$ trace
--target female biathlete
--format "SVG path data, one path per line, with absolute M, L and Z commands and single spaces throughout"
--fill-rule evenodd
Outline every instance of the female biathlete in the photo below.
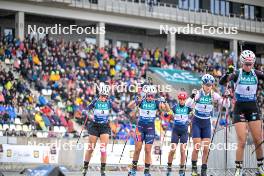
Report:
M 152 145 L 154 141 L 155 135 L 155 124 L 154 124 L 156 116 L 157 110 L 164 110 L 169 111 L 169 109 L 167 109 L 163 101 L 165 99 L 161 97 L 162 101 L 156 100 L 155 97 L 157 90 L 155 86 L 151 85 L 145 85 L 142 90 L 146 93 L 146 97 L 145 97 L 141 100 L 135 100 L 131 102 L 128 106 L 128 108 L 132 109 L 138 106 L 139 110 L 139 118 L 137 122 L 136 132 L 136 136 L 135 149 L 133 157 L 132 166 L 131 170 L 128 172 L 128 176 L 136 176 L 137 166 L 138 161 L 140 153 L 142 148 L 143 142 L 145 142 L 145 163 L 144 176 L 151 176 L 150 172 L 151 154 Z
M 180 141 L 180 154 L 181 152 L 180 167 L 179 174 L 180 176 L 184 176 L 185 172 L 184 169 L 186 158 L 185 152 L 188 139 L 189 135 L 188 134 L 189 118 L 190 120 L 189 116 L 190 114 L 192 109 L 189 107 L 185 106 L 185 105 L 187 98 L 187 93 L 185 92 L 180 92 L 177 97 L 178 97 L 179 104 L 174 105 L 171 111 L 167 114 L 172 114 L 173 119 L 173 127 L 171 139 L 171 149 L 168 156 L 167 176 L 172 176 L 172 167 L 173 157 L 176 151 L 177 145 Z
M 203 147 L 202 163 L 201 172 L 201 176 L 206 176 L 207 168 L 207 158 L 209 151 L 209 146 L 211 142 L 211 117 L 213 112 L 214 106 L 214 102 L 215 102 L 228 108 L 230 105 L 230 100 L 227 98 L 223 99 L 220 95 L 212 90 L 215 80 L 213 76 L 209 74 L 205 74 L 202 78 L 202 88 L 198 91 L 193 91 L 191 97 L 187 99 L 186 105 L 191 108 L 194 104 L 194 116 L 192 122 L 192 136 L 194 147 L 192 154 L 192 176 L 198 176 L 197 168 L 197 164 L 198 154 L 202 143 Z
M 93 115 L 94 117 L 88 126 L 89 139 L 88 140 L 88 150 L 86 151 L 84 164 L 83 169 L 83 175 L 85 176 L 87 172 L 89 163 L 96 144 L 98 138 L 100 138 L 101 163 L 101 176 L 105 176 L 106 159 L 107 157 L 106 148 L 109 141 L 109 135 L 111 135 L 111 130 L 109 124 L 109 120 L 110 110 L 115 107 L 116 107 L 116 104 L 112 102 L 109 98 L 110 91 L 106 85 L 101 87 L 99 91 L 99 97 L 98 99 L 94 99 L 91 103 L 87 108 L 89 110 L 93 110 Z M 121 110 L 119 113 L 122 114 Z
M 246 142 L 247 136 L 247 124 L 251 132 L 256 149 L 256 153 L 259 175 L 264 176 L 263 159 L 263 154 L 262 147 L 257 147 L 262 141 L 261 126 L 260 111 L 257 104 L 257 89 L 260 79 L 264 80 L 264 73 L 260 71 L 253 69 L 256 58 L 254 53 L 248 50 L 244 50 L 240 56 L 240 61 L 243 67 L 231 74 L 232 71 L 228 71 L 220 80 L 220 84 L 224 85 L 226 82 L 233 81 L 235 85 L 234 88 L 235 96 L 234 119 L 235 127 L 237 136 L 238 146 L 236 153 L 236 159 L 235 163 L 236 165 L 236 169 L 235 176 L 242 176 L 243 172 L 242 168 L 243 164 L 244 150 Z

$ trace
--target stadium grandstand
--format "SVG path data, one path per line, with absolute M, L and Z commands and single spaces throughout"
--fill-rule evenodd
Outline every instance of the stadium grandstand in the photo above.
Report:
M 94 89 L 94 85 L 103 82 L 109 85 L 133 85 L 139 82 L 151 83 L 163 86 L 169 85 L 174 89 L 170 92 L 163 91 L 158 95 L 165 98 L 170 107 L 179 102 L 176 94 L 184 89 L 190 96 L 193 88 L 201 88 L 201 76 L 208 73 L 214 76 L 216 80 L 214 91 L 224 95 L 225 87 L 218 84 L 220 78 L 226 73 L 230 65 L 240 68 L 239 55 L 244 50 L 252 50 L 256 55 L 255 69 L 264 72 L 264 1 L 260 0 L 245 1 L 241 0 L 22 0 L 0 0 L 0 170 L 5 175 L 17 175 L 23 168 L 25 173 L 37 166 L 47 166 L 46 170 L 55 170 L 56 166 L 66 166 L 59 171 L 67 170 L 68 175 L 80 175 L 80 171 L 85 155 L 85 149 L 79 149 L 75 142 L 80 138 L 82 143 L 87 142 L 88 131 L 83 129 L 83 125 L 88 116 L 92 116 L 91 112 L 83 113 L 99 92 Z M 130 122 L 134 112 L 127 108 L 129 103 L 137 97 L 140 92 L 124 92 L 112 91 L 108 97 L 117 105 L 110 113 L 110 125 L 112 133 L 109 143 L 108 170 L 109 174 L 126 175 L 131 164 L 134 148 L 135 122 Z M 154 145 L 155 151 L 152 158 L 152 170 L 154 175 L 166 175 L 167 158 L 170 147 L 170 141 L 173 127 L 167 120 L 165 113 L 159 112 L 155 121 L 156 132 Z M 224 121 L 225 114 L 219 113 L 219 106 L 215 106 L 212 121 L 212 130 L 216 129 L 215 141 L 225 140 L 235 143 L 236 137 L 233 124 L 233 115 L 234 101 L 229 112 L 230 121 Z M 211 151 L 208 164 L 210 175 L 234 175 L 235 162 L 235 152 L 229 151 L 224 159 L 224 151 Z M 251 154 L 253 150 L 252 138 L 248 138 L 244 159 L 245 161 L 246 175 L 253 175 L 256 167 L 255 159 Z M 257 101 L 262 119 L 264 111 L 264 85 L 261 79 L 258 84 Z M 100 155 L 100 150 L 96 148 L 90 167 L 93 175 L 99 175 Z M 174 170 L 178 170 L 180 152 L 177 153 Z M 191 169 L 191 156 L 190 151 L 187 162 L 188 174 Z M 224 137 L 224 128 L 229 128 L 229 134 L 228 139 Z M 124 154 L 120 163 L 119 159 L 122 149 Z M 145 165 L 141 155 L 139 165 Z M 176 32 L 169 32 L 164 29 L 175 30 L 181 30 Z M 60 148 L 64 144 L 71 149 Z M 219 124 L 217 116 L 223 117 Z M 70 31 L 71 26 L 79 29 Z M 198 28 L 198 32 L 189 31 Z M 224 165 L 225 159 L 229 161 Z M 144 171 L 140 166 L 139 171 Z

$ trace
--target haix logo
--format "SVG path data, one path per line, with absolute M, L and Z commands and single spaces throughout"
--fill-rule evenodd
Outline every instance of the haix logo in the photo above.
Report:
M 143 106 L 144 109 L 154 109 L 155 108 L 155 104 L 151 103 L 144 103 Z
M 251 83 L 255 83 L 256 79 L 255 81 L 255 77 L 241 77 L 241 81 Z
M 99 103 L 98 106 L 98 108 L 107 108 L 107 104 L 103 104 Z
M 210 102 L 211 100 L 211 98 L 209 97 L 201 97 L 200 101 L 203 102 Z
M 187 109 L 185 108 L 177 108 L 177 113 L 182 114 L 183 114 L 187 113 Z

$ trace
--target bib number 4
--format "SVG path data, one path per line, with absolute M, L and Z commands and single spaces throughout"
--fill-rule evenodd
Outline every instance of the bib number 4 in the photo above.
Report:
M 249 91 L 250 91 L 250 86 L 247 86 L 246 90 Z

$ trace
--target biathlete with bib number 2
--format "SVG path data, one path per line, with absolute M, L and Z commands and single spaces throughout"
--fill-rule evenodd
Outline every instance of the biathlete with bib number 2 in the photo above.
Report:
M 202 75 L 202 87 L 199 91 L 193 90 L 191 97 L 187 99 L 186 105 L 189 107 L 194 107 L 194 116 L 192 120 L 192 136 L 194 147 L 192 154 L 192 176 L 198 176 L 197 165 L 198 154 L 202 144 L 203 150 L 202 159 L 201 176 L 207 176 L 207 163 L 209 148 L 211 141 L 211 119 L 214 108 L 214 102 L 219 103 L 217 104 L 222 105 L 228 109 L 230 105 L 230 100 L 227 98 L 223 98 L 217 93 L 213 91 L 213 87 L 215 83 L 215 80 L 213 76 L 209 74 Z M 227 94 L 228 90 L 227 92 L 224 94 Z
M 156 96 L 157 91 L 156 87 L 152 85 L 146 85 L 142 88 L 146 95 L 142 100 L 135 100 L 131 102 L 128 106 L 128 108 L 132 109 L 136 107 L 136 105 L 139 109 L 139 117 L 137 123 L 136 131 L 136 135 L 135 150 L 133 156 L 132 167 L 130 171 L 128 172 L 128 176 L 136 176 L 137 166 L 138 161 L 143 144 L 144 141 L 145 143 L 145 163 L 144 176 L 151 176 L 150 172 L 151 156 L 151 151 L 152 147 L 155 137 L 155 123 L 156 114 L 158 110 L 164 111 L 169 111 L 169 109 L 166 109 L 165 102 L 164 104 L 165 99 L 163 97 L 158 100 L 155 99 L 155 94 Z
M 234 122 L 237 136 L 238 146 L 236 153 L 236 159 L 235 163 L 236 165 L 236 169 L 235 176 L 241 176 L 243 173 L 243 164 L 244 150 L 246 142 L 247 136 L 247 125 L 248 125 L 252 135 L 256 150 L 256 154 L 258 170 L 260 176 L 264 176 L 264 169 L 263 162 L 264 160 L 263 155 L 263 151 L 261 146 L 262 140 L 261 127 L 262 129 L 261 120 L 260 118 L 261 114 L 259 108 L 257 104 L 257 91 L 259 80 L 264 80 L 264 73 L 260 71 L 254 69 L 254 66 L 256 58 L 254 53 L 249 50 L 244 50 L 240 56 L 240 61 L 243 67 L 233 73 L 233 69 L 229 69 L 225 75 L 220 79 L 220 84 L 224 85 L 224 84 L 232 80 L 235 84 L 234 89 L 235 95 Z

